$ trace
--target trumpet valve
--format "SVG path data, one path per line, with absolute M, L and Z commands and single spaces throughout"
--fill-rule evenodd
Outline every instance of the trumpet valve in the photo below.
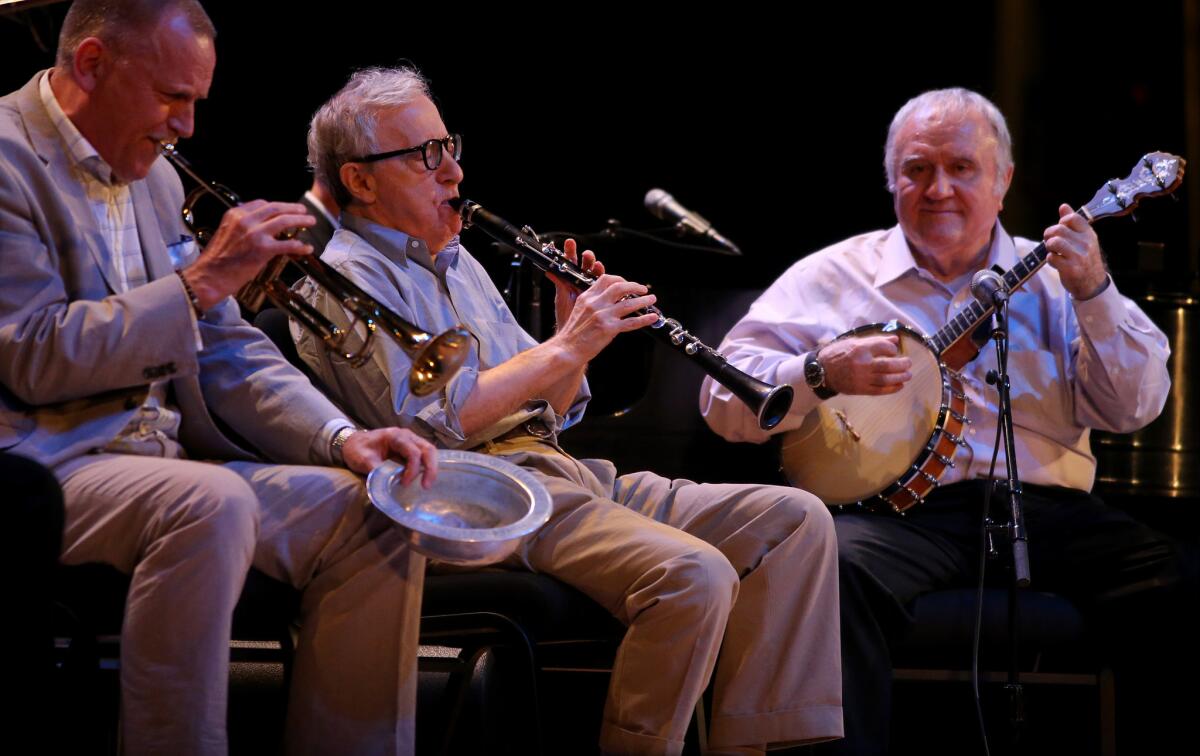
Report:
M 261 287 L 255 279 L 243 285 L 238 291 L 236 295 L 236 300 L 242 308 L 251 313 L 256 313 L 261 310 L 267 298 L 265 290 Z

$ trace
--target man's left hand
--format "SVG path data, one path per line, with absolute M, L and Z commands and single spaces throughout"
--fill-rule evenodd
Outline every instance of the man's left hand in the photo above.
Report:
M 1059 207 L 1060 218 L 1058 223 L 1046 229 L 1044 233 L 1045 246 L 1050 253 L 1048 263 L 1058 271 L 1064 287 L 1076 300 L 1086 300 L 1098 295 L 1106 285 L 1108 278 L 1097 235 L 1084 217 L 1074 212 L 1069 205 L 1064 204 Z
M 407 429 L 392 427 L 383 429 L 359 431 L 349 435 L 343 448 L 343 457 L 346 467 L 355 472 L 366 474 L 391 457 L 404 462 L 405 468 L 400 481 L 405 485 L 410 484 L 419 474 L 424 488 L 431 487 L 437 475 L 437 462 L 436 447 Z
M 555 303 L 556 324 L 565 323 L 573 308 L 580 291 L 552 273 L 547 275 L 554 284 L 556 292 Z M 604 274 L 605 270 L 603 263 L 599 262 L 591 250 L 584 250 L 581 261 L 577 255 L 577 242 L 573 239 L 567 239 L 564 243 L 564 255 L 573 263 L 577 263 L 583 271 L 596 278 Z

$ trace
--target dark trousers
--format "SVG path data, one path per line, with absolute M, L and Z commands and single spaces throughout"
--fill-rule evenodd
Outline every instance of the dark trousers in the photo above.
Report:
M 888 644 L 911 628 L 912 619 L 905 606 L 921 594 L 940 589 L 974 586 L 978 578 L 981 516 L 986 484 L 980 480 L 946 486 L 903 516 L 850 511 L 835 516 L 839 553 L 845 739 L 822 747 L 822 752 L 877 755 L 887 753 L 891 708 L 892 666 Z M 1178 547 L 1167 538 L 1085 491 L 1025 485 L 1023 499 L 1033 588 L 1069 597 L 1086 613 L 1115 613 L 1154 594 L 1173 590 L 1180 580 Z M 1005 502 L 993 495 L 993 517 L 1004 520 Z

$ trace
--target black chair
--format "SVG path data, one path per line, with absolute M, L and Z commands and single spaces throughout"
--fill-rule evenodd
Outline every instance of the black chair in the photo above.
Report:
M 116 753 L 119 688 L 116 674 L 120 664 L 120 637 L 123 611 L 130 581 L 128 576 L 105 563 L 58 567 L 52 592 L 56 606 L 54 633 L 58 656 L 59 692 L 63 711 L 71 712 L 73 727 L 58 734 L 67 750 L 82 752 Z M 294 623 L 299 611 L 299 593 L 290 586 L 252 569 L 234 612 L 230 650 L 231 664 L 276 665 L 282 670 L 282 685 L 273 691 L 270 708 L 281 713 L 286 705 L 286 692 L 291 676 L 294 647 Z M 269 743 L 275 739 L 269 733 L 256 736 Z
M 418 727 L 418 752 L 451 753 L 505 752 L 527 754 L 544 753 L 547 728 L 545 677 L 562 672 L 610 672 L 614 654 L 625 628 L 588 597 L 548 576 L 521 572 L 485 571 L 481 572 L 427 575 L 423 599 L 420 637 L 422 644 L 460 649 L 453 657 L 423 657 L 423 668 L 448 670 L 446 715 L 438 727 L 426 727 L 426 732 L 442 732 L 440 745 L 426 743 Z M 469 695 L 478 686 L 477 671 L 485 655 L 494 659 L 491 705 L 495 715 L 467 717 Z M 594 724 L 600 724 L 597 710 Z
M 1094 689 L 1097 730 L 1096 741 L 1100 754 L 1111 756 L 1116 752 L 1114 675 L 1109 663 L 1092 643 L 1084 616 L 1070 601 L 1056 594 L 1024 590 L 1017 592 L 1018 682 L 1032 690 L 1056 685 L 1062 689 Z M 910 633 L 892 647 L 894 678 L 900 686 L 927 683 L 956 683 L 966 696 L 965 684 L 970 681 L 971 648 L 976 608 L 976 591 L 972 589 L 940 590 L 921 596 L 909 607 L 916 621 Z M 1009 660 L 1008 621 L 1009 591 L 1002 588 L 986 588 L 984 592 L 980 649 L 980 684 L 1006 684 Z M 1007 734 L 1002 727 L 993 726 L 989 734 L 993 741 L 1003 740 Z M 1045 719 L 1056 715 L 1044 709 L 1031 714 Z M 974 725 L 964 727 L 964 732 L 974 736 Z
M 0 479 L 4 485 L 0 503 L 9 537 L 0 553 L 0 567 L 8 578 L 5 593 L 5 620 L 0 625 L 0 646 L 6 650 L 4 678 L 10 696 L 0 709 L 0 721 L 7 749 L 13 753 L 36 752 L 54 725 L 53 709 L 59 702 L 56 688 L 53 611 L 51 588 L 61 548 L 64 518 L 61 489 L 51 472 L 31 459 L 0 451 Z

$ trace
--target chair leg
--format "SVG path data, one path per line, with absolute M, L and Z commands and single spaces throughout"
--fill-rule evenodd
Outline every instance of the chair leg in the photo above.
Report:
M 702 754 L 708 752 L 707 733 L 707 724 L 705 712 L 705 700 L 703 695 L 697 702 L 694 713 L 699 750 Z
M 1115 684 L 1113 672 L 1110 667 L 1104 666 L 1098 674 L 1100 744 L 1102 756 L 1116 756 L 1116 735 L 1115 718 L 1116 714 L 1115 695 Z
M 422 618 L 422 643 L 455 643 L 455 636 L 462 633 L 482 639 L 490 636 L 498 639 L 495 643 L 481 645 L 480 650 L 501 645 L 514 657 L 504 666 L 513 671 L 509 674 L 524 691 L 519 690 L 512 700 L 522 701 L 528 713 L 530 742 L 525 743 L 521 752 L 538 756 L 543 753 L 541 703 L 538 677 L 540 669 L 534 643 L 521 626 L 506 616 L 488 612 L 457 615 L 430 615 Z M 460 686 L 459 696 L 465 695 L 466 684 L 477 660 L 472 658 L 472 664 L 467 670 L 467 679 Z

